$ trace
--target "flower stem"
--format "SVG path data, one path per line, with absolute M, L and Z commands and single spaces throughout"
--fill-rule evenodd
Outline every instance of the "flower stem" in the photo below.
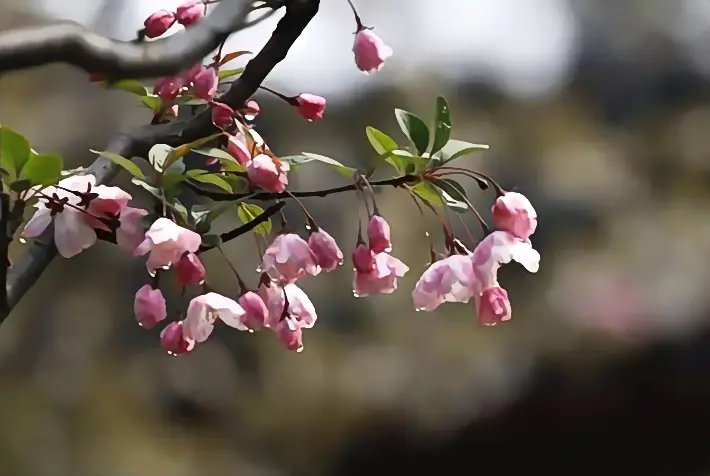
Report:
M 248 288 L 242 279 L 236 268 L 231 261 L 227 256 L 222 247 L 218 245 L 216 247 L 219 251 L 228 266 L 232 271 L 238 283 L 240 295 L 246 292 Z
M 366 29 L 365 28 L 357 11 L 352 1 L 353 0 L 347 0 L 348 3 L 353 13 L 356 22 L 357 30 L 358 32 L 364 29 Z

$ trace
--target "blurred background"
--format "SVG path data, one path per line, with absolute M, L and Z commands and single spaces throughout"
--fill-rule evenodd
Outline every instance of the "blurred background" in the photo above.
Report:
M 352 296 L 348 266 L 326 277 L 306 279 L 303 285 L 319 311 L 318 325 L 306 333 L 304 353 L 285 352 L 272 334 L 222 332 L 185 358 L 170 358 L 160 350 L 158 332 L 139 329 L 132 314 L 132 296 L 147 280 L 142 260 L 128 260 L 110 245 L 96 247 L 72 260 L 57 259 L 0 330 L 0 476 L 211 476 L 232 475 L 359 476 L 363 474 L 515 474 L 535 468 L 553 474 L 707 475 L 710 468 L 710 60 L 710 1 L 690 0 L 357 0 L 361 15 L 396 51 L 381 73 L 369 78 L 355 70 L 351 52 L 354 24 L 345 0 L 329 0 L 266 84 L 287 94 L 312 92 L 329 98 L 326 120 L 309 125 L 282 103 L 261 95 L 262 114 L 256 127 L 279 155 L 313 151 L 355 166 L 373 159 L 363 128 L 370 124 L 401 139 L 392 111 L 397 106 L 431 118 L 437 94 L 447 96 L 454 112 L 454 138 L 491 145 L 491 150 L 464 162 L 531 197 L 541 219 L 533 243 L 543 256 L 537 276 L 511 264 L 500 275 L 513 300 L 514 319 L 496 328 L 478 328 L 472 306 L 447 304 L 434 313 L 414 313 L 410 292 L 428 260 L 427 230 L 442 241 L 433 221 L 422 220 L 406 194 L 388 189 L 377 197 L 382 213 L 394 227 L 395 254 L 412 267 L 394 295 L 358 300 Z M 68 166 L 88 165 L 121 126 L 148 122 L 149 115 L 129 93 L 105 91 L 65 66 L 53 66 L 0 77 L 0 121 L 28 136 L 37 150 L 62 153 Z M 150 12 L 179 5 L 175 0 L 0 0 L 1 29 L 70 18 L 114 38 L 130 39 Z M 306 203 L 348 254 L 355 242 L 357 221 L 354 195 Z M 245 236 L 227 245 L 227 253 L 255 286 L 256 252 L 252 238 Z M 258 51 L 275 25 L 278 16 L 232 39 L 231 48 Z M 211 282 L 224 294 L 236 293 L 236 284 L 218 255 L 205 255 Z M 294 179 L 294 189 L 320 188 L 343 178 L 315 166 Z M 473 202 L 487 211 L 494 196 L 471 187 Z M 147 199 L 134 189 L 137 203 Z

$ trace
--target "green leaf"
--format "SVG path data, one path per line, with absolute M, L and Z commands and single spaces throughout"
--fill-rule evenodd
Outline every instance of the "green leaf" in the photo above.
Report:
M 106 151 L 102 152 L 91 150 L 91 152 L 97 154 L 110 160 L 116 164 L 120 166 L 134 177 L 140 179 L 145 179 L 146 177 L 138 166 L 130 160 L 118 154 L 111 152 Z
M 168 156 L 174 149 L 170 146 L 166 144 L 155 144 L 150 148 L 148 155 L 149 162 L 157 172 L 163 172 L 163 167 Z
M 469 142 L 452 139 L 438 152 L 442 157 L 441 163 L 442 165 L 467 155 L 469 155 L 489 149 L 489 145 L 469 143 Z
M 126 91 L 139 96 L 147 96 L 148 92 L 143 84 L 136 80 L 128 79 L 124 80 L 120 80 L 113 83 L 107 85 L 107 89 L 117 89 Z
M 195 181 L 216 186 L 217 187 L 230 193 L 234 192 L 233 191 L 229 183 L 220 176 L 215 173 L 207 171 L 194 169 L 187 172 L 187 176 L 191 179 Z
M 433 205 L 441 206 L 445 204 L 444 203 L 439 190 L 430 182 L 426 181 L 422 181 L 411 189 L 418 197 Z
M 443 203 L 456 211 L 465 211 L 469 210 L 467 195 L 463 186 L 454 180 L 450 179 L 444 179 L 430 178 L 431 183 L 437 187 L 441 192 Z
M 152 95 L 146 95 L 148 96 L 143 96 L 139 98 L 142 103 L 153 111 L 157 111 L 161 109 L 162 101 L 158 96 Z
M 24 136 L 4 126 L 0 126 L 0 167 L 8 172 L 10 180 L 14 180 L 18 175 L 25 164 L 28 160 L 31 154 L 31 150 L 29 142 Z
M 144 189 L 150 193 L 150 194 L 159 199 L 162 199 L 162 195 L 161 190 L 149 184 L 143 180 L 136 178 L 132 178 L 132 183 Z
M 215 202 L 207 204 L 197 204 L 192 206 L 190 213 L 195 223 L 195 226 L 198 232 L 202 234 L 209 232 L 212 222 L 228 210 L 235 207 L 235 203 L 226 201 L 224 202 Z
M 265 211 L 260 206 L 253 204 L 243 202 L 238 204 L 237 214 L 238 218 L 245 224 L 250 222 L 260 216 Z M 255 227 L 254 231 L 262 236 L 267 237 L 273 228 L 270 217 L 269 219 Z
M 243 165 L 238 162 L 237 159 L 227 152 L 219 148 L 207 147 L 205 148 L 193 149 L 193 152 L 213 158 L 218 160 L 222 163 L 228 165 L 229 170 L 236 171 L 245 171 L 246 169 Z
M 63 167 L 63 161 L 61 157 L 57 155 L 41 154 L 31 156 L 22 169 L 19 179 L 29 181 L 32 186 L 39 185 L 48 185 L 53 184 L 60 180 Z
M 279 160 L 288 164 L 293 167 L 315 161 L 321 162 L 334 168 L 342 174 L 350 178 L 354 176 L 357 170 L 354 168 L 348 167 L 339 162 L 334 159 L 319 154 L 304 152 L 300 153 L 302 154 L 289 156 L 280 157 Z
M 420 156 L 416 156 L 405 150 L 397 149 L 383 155 L 385 161 L 391 164 L 401 174 L 407 173 L 412 174 L 418 173 L 426 169 L 430 162 L 429 158 Z
M 396 118 L 401 129 L 410 140 L 417 150 L 420 155 L 427 151 L 430 139 L 430 133 L 426 124 L 417 116 L 407 111 L 400 109 L 395 109 Z
M 163 165 L 166 169 L 174 162 L 180 158 L 185 156 L 192 150 L 199 148 L 223 134 L 222 132 L 218 132 L 207 137 L 199 139 L 195 141 L 185 144 L 179 146 L 175 148 L 170 152 Z
M 19 192 L 17 193 L 22 192 L 31 188 L 32 186 L 31 182 L 28 180 L 24 179 L 22 180 L 17 180 L 10 184 L 10 188 L 12 191 Z
M 371 126 L 366 126 L 366 135 L 370 143 L 378 155 L 382 155 L 399 148 L 397 142 L 387 134 Z
M 437 98 L 436 105 L 436 112 L 434 129 L 434 138 L 431 151 L 432 155 L 438 151 L 446 145 L 450 138 L 452 126 L 449 106 L 445 98 L 441 96 Z
M 187 178 L 184 173 L 185 171 L 185 165 L 182 158 L 176 161 L 167 168 L 164 172 L 160 183 L 166 195 L 170 195 L 177 185 Z
M 242 68 L 230 69 L 220 70 L 218 73 L 218 78 L 220 81 L 228 79 L 235 76 L 241 75 L 244 71 L 245 67 L 240 67 Z

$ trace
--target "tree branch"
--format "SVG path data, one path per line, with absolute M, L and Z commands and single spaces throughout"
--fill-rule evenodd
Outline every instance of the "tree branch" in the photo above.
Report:
M 222 100 L 234 108 L 240 106 L 255 92 L 266 77 L 280 61 L 284 59 L 290 48 L 319 10 L 319 0 L 286 0 L 286 14 L 279 22 L 267 44 L 247 65 L 243 74 L 233 84 Z M 204 111 L 187 123 L 179 122 L 163 125 L 149 125 L 120 133 L 111 140 L 105 150 L 130 158 L 137 156 L 145 157 L 152 146 L 157 143 L 164 143 L 175 146 L 208 136 L 214 129 L 208 112 Z M 12 267 L 7 274 L 8 311 L 0 311 L 0 325 L 24 295 L 35 283 L 57 254 L 53 239 L 53 229 L 51 225 L 40 237 L 36 238 L 23 255 Z M 17 35 L 8 37 L 9 33 L 0 36 L 0 71 L 7 71 L 37 66 L 46 62 L 59 61 L 63 58 L 56 52 L 52 55 L 40 52 L 42 60 L 20 60 L 18 53 L 7 45 L 14 42 L 16 48 L 22 49 Z M 86 172 L 96 176 L 97 184 L 109 183 L 120 170 L 114 163 L 103 157 L 99 157 Z M 214 21 L 215 27 L 205 28 L 218 36 L 225 31 L 217 26 L 226 24 L 225 6 L 211 14 L 202 23 Z M 205 56 L 211 49 L 192 61 L 185 59 L 178 47 L 189 49 L 190 44 L 184 40 L 176 40 L 182 42 L 170 47 L 177 51 L 182 63 L 189 65 Z M 88 65 L 91 71 L 120 73 L 119 69 L 111 70 L 105 62 L 103 69 Z M 33 55 L 36 51 L 26 47 L 23 54 Z M 186 38 L 199 25 L 180 35 Z M 241 2 L 222 0 L 227 4 L 233 6 Z M 37 41 L 29 39 L 37 49 L 41 50 Z M 138 72 L 137 76 L 146 76 L 145 69 Z M 215 47 L 221 42 L 221 37 L 214 40 Z M 164 43 L 171 41 L 170 37 Z M 177 67 L 173 72 L 182 68 Z
M 88 72 L 105 74 L 112 80 L 130 78 L 147 78 L 175 74 L 201 60 L 232 33 L 249 26 L 246 19 L 252 8 L 252 0 L 222 0 L 212 13 L 197 25 L 167 38 L 141 43 L 113 40 L 92 32 L 78 24 L 70 22 L 10 30 L 0 34 L 0 73 L 30 68 L 58 62 L 65 62 L 83 69 Z

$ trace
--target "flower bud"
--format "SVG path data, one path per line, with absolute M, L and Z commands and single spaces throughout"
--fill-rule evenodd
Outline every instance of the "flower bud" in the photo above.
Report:
M 206 10 L 206 6 L 202 1 L 196 0 L 190 0 L 178 7 L 177 6 L 176 15 L 177 22 L 186 27 L 190 26 L 205 16 Z
M 260 111 L 260 107 L 258 103 L 254 100 L 249 100 L 247 102 L 242 110 L 242 114 L 247 121 L 251 121 L 255 119 L 259 115 Z
M 370 29 L 366 28 L 362 28 L 356 34 L 353 49 L 356 64 L 359 69 L 367 74 L 381 70 L 384 65 L 385 60 L 392 56 L 393 52 L 392 48 L 385 44 L 381 38 Z
M 378 215 L 373 215 L 370 220 L 367 231 L 369 244 L 371 250 L 376 253 L 385 252 L 389 252 L 392 250 L 391 235 L 391 228 L 387 221 L 382 217 Z
M 148 38 L 155 38 L 162 35 L 175 23 L 176 19 L 175 14 L 167 10 L 159 10 L 148 17 L 144 22 L 145 32 L 145 36 Z
M 201 67 L 192 78 L 193 85 L 192 90 L 193 94 L 197 97 L 208 101 L 212 100 L 217 90 L 218 82 L 217 70 L 213 67 L 207 67 L 201 66 Z
M 343 264 L 343 254 L 333 237 L 321 229 L 310 234 L 308 241 L 309 247 L 315 256 L 317 264 L 321 267 L 323 271 L 331 271 Z
M 323 118 L 326 106 L 326 99 L 316 95 L 305 93 L 294 98 L 299 114 L 310 122 Z
M 493 326 L 501 322 L 506 321 L 511 319 L 511 304 L 506 290 L 496 286 L 485 289 L 478 300 L 477 310 L 479 323 L 484 326 Z
M 205 279 L 205 269 L 198 256 L 193 253 L 185 253 L 175 265 L 175 270 L 179 284 L 183 286 L 195 285 L 202 284 Z
M 233 120 L 234 110 L 224 103 L 214 102 L 212 105 L 211 114 L 211 118 L 214 125 L 219 128 L 224 130 L 229 129 L 234 125 L 234 118 Z
M 160 289 L 154 289 L 147 283 L 136 292 L 134 300 L 134 311 L 136 318 L 141 326 L 147 329 L 151 329 L 158 323 L 167 317 L 166 302 L 164 297 Z
M 170 323 L 160 332 L 161 346 L 168 354 L 178 356 L 176 355 L 184 354 L 194 349 L 195 342 L 184 337 L 182 320 Z
M 257 330 L 263 327 L 264 323 L 268 317 L 268 309 L 262 298 L 256 293 L 252 291 L 248 291 L 239 298 L 238 302 L 244 310 L 245 314 L 242 318 L 243 323 L 249 330 Z
M 157 80 L 153 89 L 153 93 L 158 96 L 161 100 L 166 102 L 171 101 L 178 97 L 184 85 L 183 79 L 180 77 L 164 77 Z

